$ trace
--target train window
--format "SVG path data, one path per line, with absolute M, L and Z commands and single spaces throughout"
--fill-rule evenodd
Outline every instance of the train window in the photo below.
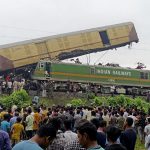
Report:
M 148 79 L 148 73 L 145 73 L 145 79 Z
M 143 79 L 148 79 L 148 73 L 146 72 L 141 72 L 140 74 L 140 78 Z
M 144 73 L 142 71 L 140 74 L 140 78 L 143 79 L 144 79 Z
M 40 68 L 44 68 L 44 63 L 40 63 Z
M 95 68 L 91 68 L 91 74 L 95 74 Z
M 102 40 L 103 45 L 106 46 L 110 46 L 110 42 L 109 38 L 107 34 L 107 31 L 103 31 L 99 32 L 99 33 Z
M 49 74 L 50 70 L 50 63 L 48 62 L 46 62 L 46 70 Z

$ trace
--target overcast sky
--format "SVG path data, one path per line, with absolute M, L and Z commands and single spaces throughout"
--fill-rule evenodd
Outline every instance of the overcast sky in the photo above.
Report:
M 88 58 L 90 57 L 90 63 L 92 64 L 100 62 L 104 63 L 111 62 L 118 63 L 122 66 L 126 66 L 135 67 L 137 62 L 142 62 L 146 64 L 149 70 L 150 68 L 150 39 L 149 41 L 150 33 L 150 0 L 0 0 L 0 45 L 15 42 L 36 38 L 57 34 L 64 33 L 86 29 L 104 26 L 119 23 L 126 22 L 130 21 L 134 23 L 140 42 L 137 44 L 133 44 L 132 50 L 127 48 L 128 47 L 118 48 L 116 52 L 115 50 L 111 51 L 98 53 L 94 54 L 90 54 L 90 56 L 84 56 L 79 58 L 86 63 Z

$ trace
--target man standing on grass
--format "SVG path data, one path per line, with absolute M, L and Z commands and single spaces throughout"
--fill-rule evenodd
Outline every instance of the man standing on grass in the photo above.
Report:
M 32 137 L 33 133 L 33 128 L 34 118 L 32 114 L 31 115 L 32 111 L 29 107 L 28 109 L 28 116 L 27 116 L 25 121 L 26 123 L 25 131 L 26 131 L 27 138 L 30 139 Z
M 23 137 L 24 127 L 21 123 L 22 119 L 23 118 L 19 117 L 17 118 L 17 122 L 13 124 L 12 128 L 11 129 L 11 133 L 12 147 L 19 142 L 20 142 L 21 138 Z

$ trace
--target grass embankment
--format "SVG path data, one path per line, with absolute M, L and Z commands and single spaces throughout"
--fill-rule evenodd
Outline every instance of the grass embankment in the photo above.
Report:
M 142 143 L 140 141 L 138 137 L 137 140 L 135 150 L 145 150 L 144 144 L 140 144 Z

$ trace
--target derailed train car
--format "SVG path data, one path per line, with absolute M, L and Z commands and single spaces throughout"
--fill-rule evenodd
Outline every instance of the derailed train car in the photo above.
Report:
M 134 87 L 135 88 L 140 89 L 140 91 L 144 91 L 145 90 L 150 89 L 150 71 L 147 70 L 131 69 L 119 67 L 115 67 L 101 66 L 97 65 L 95 66 L 79 64 L 66 63 L 58 62 L 45 61 L 43 60 L 38 63 L 36 68 L 32 76 L 33 79 L 40 80 L 49 80 L 56 81 L 69 82 L 67 81 L 79 83 L 84 83 L 88 84 L 89 83 L 93 83 L 99 85 L 109 86 L 109 87 L 113 85 L 116 86 L 121 87 L 127 90 Z
M 125 23 L 124 23 L 113 25 L 97 28 L 90 29 L 81 31 L 63 34 L 36 39 L 10 44 L 0 46 L 0 72 L 13 69 L 14 70 L 24 69 L 24 67 L 34 64 L 36 64 L 39 60 L 47 58 L 51 60 L 58 59 L 56 60 L 61 60 L 78 56 L 95 52 L 102 51 L 119 47 L 127 45 L 132 43 L 133 42 L 138 42 L 138 37 L 133 23 L 129 22 Z

